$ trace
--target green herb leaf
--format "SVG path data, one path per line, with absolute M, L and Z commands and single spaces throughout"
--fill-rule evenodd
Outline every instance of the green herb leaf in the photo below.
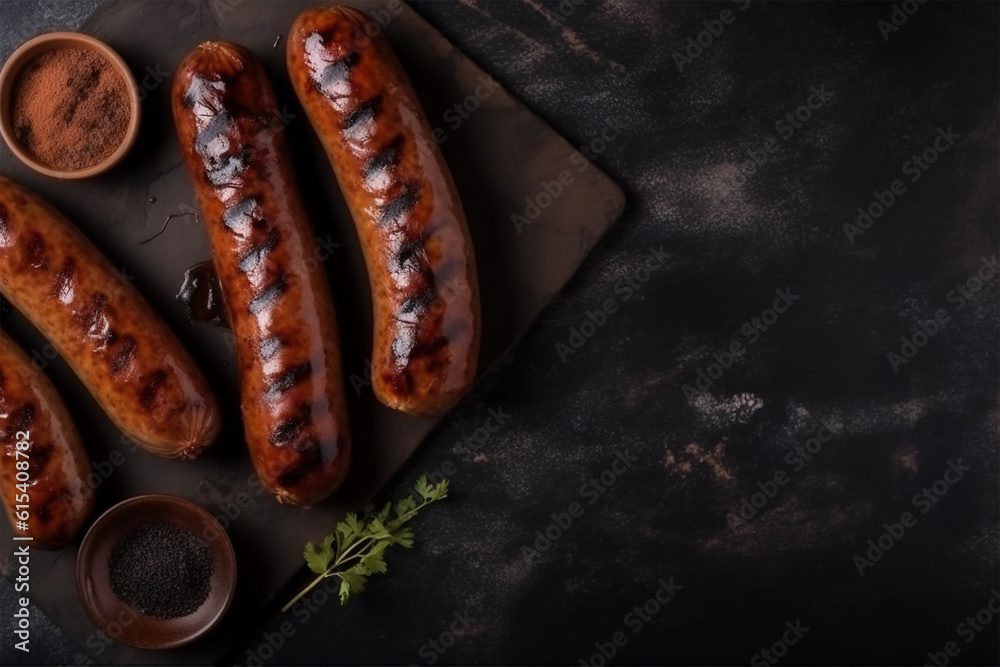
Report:
M 361 559 L 361 564 L 369 574 L 381 573 L 385 573 L 387 569 L 384 559 L 381 553 L 373 553 Z
M 355 567 L 338 574 L 342 578 L 341 595 L 341 605 L 345 604 L 350 595 L 360 593 L 364 591 L 367 580 L 367 576 Z M 344 595 L 344 584 L 347 584 L 347 596 Z
M 311 542 L 307 542 L 304 552 L 304 556 L 310 570 L 318 574 L 324 574 L 329 567 L 334 558 L 335 554 L 332 545 L 334 539 L 334 535 L 327 535 L 318 545 Z
M 281 610 L 288 610 L 326 577 L 336 576 L 341 578 L 339 594 L 342 605 L 353 595 L 363 591 L 370 575 L 386 573 L 387 567 L 383 554 L 388 547 L 395 544 L 408 548 L 413 546 L 414 532 L 403 525 L 415 517 L 420 510 L 432 503 L 447 497 L 448 485 L 447 478 L 436 484 L 429 484 L 426 475 L 421 475 L 415 482 L 412 493 L 394 504 L 388 501 L 377 513 L 374 503 L 366 505 L 361 518 L 354 512 L 347 514 L 332 533 L 318 543 L 306 543 L 304 557 L 310 570 L 319 575 Z
M 414 486 L 414 490 L 426 501 L 430 500 L 434 495 L 427 481 L 426 474 L 419 477 Z
M 408 528 L 402 528 L 394 533 L 394 543 L 407 548 L 412 547 L 413 543 L 414 535 L 412 530 Z
M 416 499 L 412 496 L 407 496 L 407 497 L 397 502 L 395 509 L 395 513 L 397 518 L 416 508 Z

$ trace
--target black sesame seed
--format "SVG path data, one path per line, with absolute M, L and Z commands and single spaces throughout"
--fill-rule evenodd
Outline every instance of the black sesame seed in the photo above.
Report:
M 113 591 L 121 600 L 142 614 L 163 620 L 186 616 L 196 611 L 207 600 L 211 587 L 212 563 L 208 545 L 189 531 L 174 524 L 163 522 L 149 522 L 138 526 L 119 539 L 112 549 L 109 562 L 110 583 Z

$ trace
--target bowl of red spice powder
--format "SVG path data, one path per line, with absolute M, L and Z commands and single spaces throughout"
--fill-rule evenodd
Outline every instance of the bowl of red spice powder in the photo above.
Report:
M 136 82 L 128 66 L 116 52 L 103 42 L 84 34 L 69 32 L 57 32 L 42 35 L 25 42 L 9 58 L 0 72 L 0 133 L 10 149 L 20 160 L 39 173 L 62 179 L 87 178 L 107 171 L 121 161 L 135 142 L 139 126 L 140 104 Z

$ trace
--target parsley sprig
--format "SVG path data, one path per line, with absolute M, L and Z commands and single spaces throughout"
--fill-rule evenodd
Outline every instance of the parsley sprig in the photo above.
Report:
M 335 532 L 325 537 L 319 543 L 307 542 L 303 556 L 309 568 L 318 576 L 281 609 L 286 612 L 327 577 L 340 577 L 339 597 L 343 606 L 352 594 L 364 591 L 369 575 L 385 573 L 387 568 L 383 555 L 388 547 L 395 544 L 408 548 L 413 544 L 413 530 L 402 526 L 412 519 L 423 507 L 447 497 L 448 480 L 444 479 L 437 484 L 429 484 L 424 474 L 415 482 L 412 493 L 394 504 L 390 501 L 377 513 L 373 504 L 366 506 L 360 520 L 356 513 L 349 513 L 336 527 Z

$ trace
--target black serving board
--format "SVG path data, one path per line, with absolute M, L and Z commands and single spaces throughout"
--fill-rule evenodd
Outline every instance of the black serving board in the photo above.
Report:
M 147 2 L 119 0 L 102 4 L 81 28 L 121 52 L 143 90 L 141 135 L 131 154 L 110 173 L 85 181 L 57 181 L 32 173 L 3 147 L 1 171 L 32 188 L 75 221 L 140 290 L 171 325 L 207 373 L 222 403 L 226 422 L 219 443 L 197 462 L 167 461 L 120 444 L 120 435 L 58 357 L 45 366 L 78 423 L 98 477 L 98 511 L 139 493 L 165 492 L 193 499 L 224 521 L 237 553 L 239 576 L 236 597 L 227 618 L 209 635 L 188 647 L 158 652 L 135 650 L 104 639 L 84 613 L 74 591 L 75 546 L 56 552 L 34 552 L 32 600 L 99 663 L 202 664 L 216 661 L 302 566 L 301 545 L 326 533 L 343 514 L 372 498 L 440 420 L 409 417 L 379 406 L 364 378 L 371 337 L 371 306 L 359 243 L 327 161 L 292 92 L 284 66 L 284 35 L 299 11 L 321 3 L 290 1 Z M 226 328 L 191 321 L 176 296 L 187 268 L 210 257 L 206 234 L 193 214 L 174 219 L 163 234 L 143 246 L 170 214 L 194 212 L 196 204 L 171 123 L 168 91 L 175 66 L 198 42 L 222 38 L 242 43 L 261 59 L 275 84 L 300 183 L 325 261 L 337 303 L 356 455 L 348 484 L 330 500 L 307 511 L 281 505 L 249 483 L 253 475 L 242 438 L 232 340 Z M 594 244 L 624 209 L 621 190 L 546 124 L 530 112 L 404 4 L 379 0 L 348 3 L 368 10 L 395 47 L 417 90 L 456 180 L 469 219 L 480 273 L 483 314 L 482 373 L 510 347 L 575 271 Z M 17 312 L 5 314 L 3 326 L 29 351 L 45 354 L 45 342 Z M 517 226 L 512 216 L 525 213 L 528 199 L 545 204 L 532 224 Z M 557 182 L 562 173 L 564 184 L 559 196 L 538 199 L 546 183 Z M 9 572 L 10 528 L 2 524 L 5 572 Z M 477 108 L 459 115 L 455 103 Z

